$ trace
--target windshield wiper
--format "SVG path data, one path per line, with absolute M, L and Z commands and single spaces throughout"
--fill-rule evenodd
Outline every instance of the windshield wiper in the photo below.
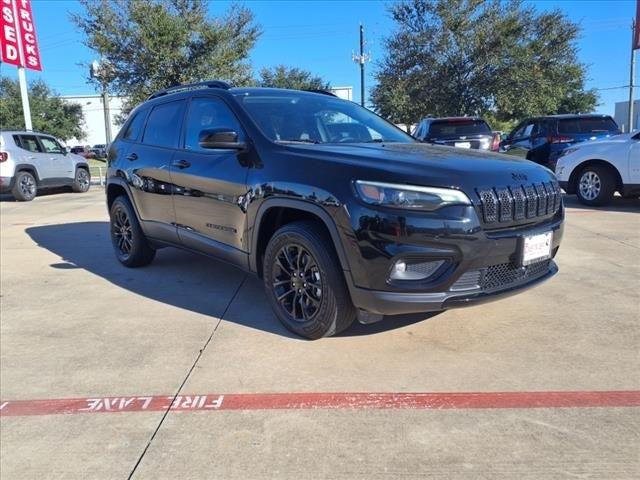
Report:
M 308 139 L 281 139 L 279 140 L 275 140 L 279 143 L 300 143 L 315 144 L 319 144 L 320 142 L 316 140 Z

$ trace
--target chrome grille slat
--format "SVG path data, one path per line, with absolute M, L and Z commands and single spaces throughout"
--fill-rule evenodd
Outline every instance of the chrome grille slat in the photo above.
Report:
M 515 185 L 504 187 L 487 187 L 478 189 L 477 193 L 480 200 L 480 208 L 484 222 L 488 224 L 499 223 L 505 223 L 554 214 L 561 206 L 561 191 L 559 185 L 554 180 L 549 182 L 520 185 Z

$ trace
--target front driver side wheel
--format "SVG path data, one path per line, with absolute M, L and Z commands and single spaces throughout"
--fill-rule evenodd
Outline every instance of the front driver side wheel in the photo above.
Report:
M 263 268 L 263 278 L 268 297 L 273 310 L 280 321 L 286 328 L 297 334 L 310 339 L 315 339 L 336 334 L 350 327 L 357 313 L 351 301 L 347 286 L 330 237 L 318 223 L 311 221 L 301 221 L 288 224 L 279 229 L 270 240 L 265 252 Z

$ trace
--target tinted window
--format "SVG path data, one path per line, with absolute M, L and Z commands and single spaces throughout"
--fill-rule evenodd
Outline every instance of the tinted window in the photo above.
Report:
M 138 111 L 128 125 L 126 130 L 124 133 L 123 138 L 129 140 L 136 140 L 139 138 L 143 125 L 145 117 L 146 112 Z
M 46 153 L 64 153 L 62 148 L 55 139 L 47 137 L 43 137 L 39 137 L 43 147 Z
M 220 129 L 232 130 L 238 133 L 238 140 L 243 142 L 243 136 L 240 125 L 236 118 L 223 101 L 216 98 L 193 98 L 190 104 L 187 120 L 185 139 L 185 148 L 192 150 L 207 150 L 200 147 L 198 143 L 200 132 L 207 129 Z
M 491 134 L 491 130 L 486 122 L 482 120 L 461 120 L 437 121 L 432 122 L 429 131 L 429 137 L 436 138 L 452 136 L 450 137 L 468 135 Z
M 558 133 L 589 133 L 612 132 L 618 131 L 618 127 L 614 120 L 610 117 L 576 117 L 578 118 L 562 119 L 558 121 Z
M 173 101 L 175 102 L 164 103 L 153 108 L 147 120 L 143 138 L 143 143 L 157 146 L 174 148 L 178 147 L 184 109 L 185 101 Z
M 20 147 L 31 152 L 38 153 L 42 153 L 43 151 L 35 135 L 21 135 L 18 137 L 20 142 Z

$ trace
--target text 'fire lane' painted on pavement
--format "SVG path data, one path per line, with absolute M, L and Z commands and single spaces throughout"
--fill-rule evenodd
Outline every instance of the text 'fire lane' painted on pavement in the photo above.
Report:
M 0 417 L 40 415 L 163 411 L 167 410 L 183 412 L 189 411 L 244 410 L 258 410 L 285 409 L 296 410 L 319 409 L 459 409 L 540 408 L 640 407 L 640 391 L 579 391 L 575 392 L 476 392 L 444 393 L 259 393 L 162 396 L 136 396 L 0 401 Z

